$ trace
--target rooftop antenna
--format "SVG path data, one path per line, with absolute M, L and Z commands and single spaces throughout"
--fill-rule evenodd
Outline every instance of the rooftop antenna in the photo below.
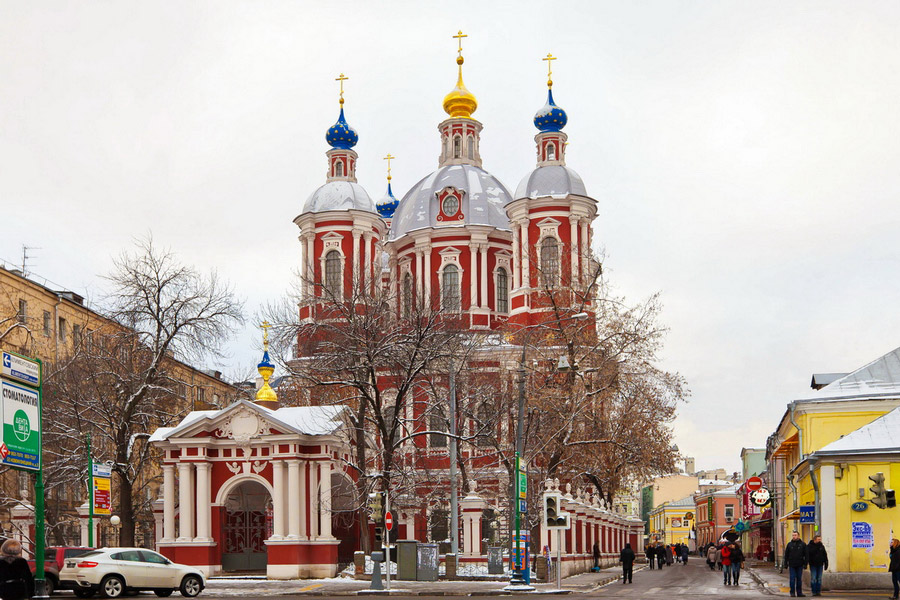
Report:
M 38 247 L 31 247 L 24 244 L 22 246 L 22 271 L 23 277 L 28 275 L 28 260 L 34 256 L 28 254 L 28 250 L 38 250 L 43 249 Z

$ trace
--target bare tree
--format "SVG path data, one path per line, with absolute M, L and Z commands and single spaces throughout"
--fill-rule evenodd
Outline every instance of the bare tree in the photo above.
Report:
M 121 527 L 120 544 L 134 545 L 136 515 L 146 508 L 147 495 L 142 493 L 157 471 L 151 467 L 156 459 L 147 441 L 154 428 L 175 423 L 190 407 L 181 399 L 186 395 L 178 373 L 188 368 L 180 360 L 200 360 L 218 353 L 233 330 L 242 320 L 242 307 L 230 288 L 213 273 L 204 275 L 180 263 L 170 251 L 157 249 L 149 239 L 138 243 L 134 251 L 124 253 L 114 262 L 114 270 L 107 278 L 113 288 L 106 301 L 110 326 L 86 336 L 67 363 L 58 365 L 56 375 L 49 383 L 45 410 L 55 418 L 48 419 L 47 446 L 54 448 L 48 471 L 77 476 L 83 468 L 83 436 L 90 432 L 99 451 L 108 453 L 116 479 Z

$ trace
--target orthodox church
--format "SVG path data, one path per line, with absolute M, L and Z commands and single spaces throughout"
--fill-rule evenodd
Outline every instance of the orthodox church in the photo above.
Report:
M 294 221 L 300 230 L 302 278 L 301 320 L 328 318 L 321 310 L 329 301 L 346 301 L 355 294 L 386 290 L 400 316 L 424 306 L 458 315 L 472 332 L 522 328 L 552 319 L 545 290 L 566 288 L 576 295 L 589 288 L 599 266 L 590 258 L 591 224 L 597 215 L 597 202 L 588 195 L 581 177 L 566 164 L 566 112 L 554 102 L 550 76 L 546 103 L 535 115 L 536 166 L 525 173 L 514 194 L 483 167 L 480 145 L 482 124 L 473 117 L 478 103 L 463 81 L 462 36 L 460 32 L 457 84 L 442 101 L 447 118 L 438 125 L 440 150 L 437 168 L 413 185 L 399 200 L 393 194 L 389 169 L 386 196 L 375 203 L 356 179 L 358 134 L 345 118 L 342 74 L 338 121 L 326 131 L 328 178 L 308 198 Z M 243 400 L 219 411 L 193 411 L 176 427 L 159 429 L 150 440 L 164 453 L 164 492 L 156 507 L 158 550 L 176 561 L 200 566 L 208 573 L 265 569 L 270 578 L 334 576 L 339 566 L 350 562 L 368 523 L 358 523 L 349 432 L 340 406 L 279 407 L 277 396 L 268 383 L 274 369 L 267 350 L 258 368 L 264 382 L 253 402 Z M 566 573 L 589 568 L 595 543 L 605 561 L 612 563 L 625 540 L 635 545 L 643 523 L 607 510 L 589 491 L 546 481 L 546 492 L 560 493 L 575 525 L 560 539 Z M 485 562 L 490 528 L 497 529 L 501 512 L 508 504 L 508 479 L 495 458 L 473 446 L 462 455 L 490 468 L 460 496 L 460 561 Z M 394 533 L 398 539 L 444 540 L 448 524 L 438 527 L 446 507 L 418 498 L 396 498 Z M 445 436 L 421 436 L 410 448 L 422 458 L 418 464 L 441 479 L 430 484 L 446 488 L 449 459 Z M 500 373 L 516 361 L 494 355 L 479 361 L 479 368 Z M 556 539 L 543 527 L 538 547 L 555 549 Z M 590 312 L 590 296 L 579 300 Z

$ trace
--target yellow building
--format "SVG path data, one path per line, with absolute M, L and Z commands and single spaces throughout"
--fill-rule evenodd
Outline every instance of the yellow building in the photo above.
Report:
M 125 330 L 122 325 L 103 316 L 86 305 L 83 297 L 75 292 L 55 289 L 24 276 L 21 272 L 0 267 L 0 348 L 42 360 L 45 381 L 80 348 L 94 344 L 96 348 L 103 344 L 104 338 Z M 166 364 L 167 374 L 176 382 L 171 407 L 176 414 L 207 408 L 220 408 L 233 401 L 242 391 L 222 380 L 218 372 L 200 370 L 172 358 Z M 49 471 L 44 477 L 47 484 L 47 512 L 51 527 L 48 535 L 53 543 L 78 543 L 79 529 L 74 508 L 85 501 L 83 483 L 55 482 Z M 0 487 L 7 502 L 0 504 L 0 511 L 6 512 L 13 499 L 31 502 L 33 494 L 28 474 L 9 470 L 0 476 Z M 145 477 L 148 482 L 159 474 L 155 463 L 149 465 Z
M 692 532 L 695 519 L 695 503 L 692 495 L 678 500 L 666 502 L 650 511 L 650 541 L 657 541 L 667 544 L 673 544 L 680 543 L 690 545 L 693 539 Z
M 886 488 L 900 481 L 900 465 L 893 465 L 900 456 L 900 442 L 893 441 L 893 435 L 875 435 L 897 420 L 895 409 L 900 405 L 900 348 L 853 372 L 838 377 L 812 394 L 789 404 L 776 432 L 769 438 L 767 448 L 771 481 L 775 482 L 773 541 L 778 562 L 792 530 L 797 529 L 804 541 L 809 541 L 816 531 L 821 534 L 829 556 L 829 567 L 823 578 L 823 588 L 880 587 L 890 583 L 886 568 L 888 545 L 893 531 L 900 529 L 900 513 L 897 508 L 881 509 L 871 504 L 870 475 L 883 472 Z M 861 501 L 866 502 L 866 510 L 855 512 L 852 505 Z

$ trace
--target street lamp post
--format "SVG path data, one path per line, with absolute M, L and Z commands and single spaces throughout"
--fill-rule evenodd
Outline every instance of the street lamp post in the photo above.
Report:
M 515 470 L 511 492 L 512 502 L 512 510 L 515 515 L 515 527 L 512 538 L 513 545 L 512 549 L 514 553 L 518 550 L 521 542 L 521 515 L 519 499 L 517 494 L 520 463 L 524 458 L 524 425 L 526 378 L 525 366 L 529 335 L 534 329 L 571 320 L 583 320 L 589 317 L 588 313 L 581 312 L 573 315 L 521 328 L 520 332 L 524 331 L 524 336 L 522 340 L 522 351 L 519 363 L 518 374 L 518 410 L 516 432 Z M 522 556 L 521 568 L 512 570 L 509 587 L 522 588 L 527 586 L 523 577 L 523 570 L 529 567 L 524 562 L 524 556 Z

